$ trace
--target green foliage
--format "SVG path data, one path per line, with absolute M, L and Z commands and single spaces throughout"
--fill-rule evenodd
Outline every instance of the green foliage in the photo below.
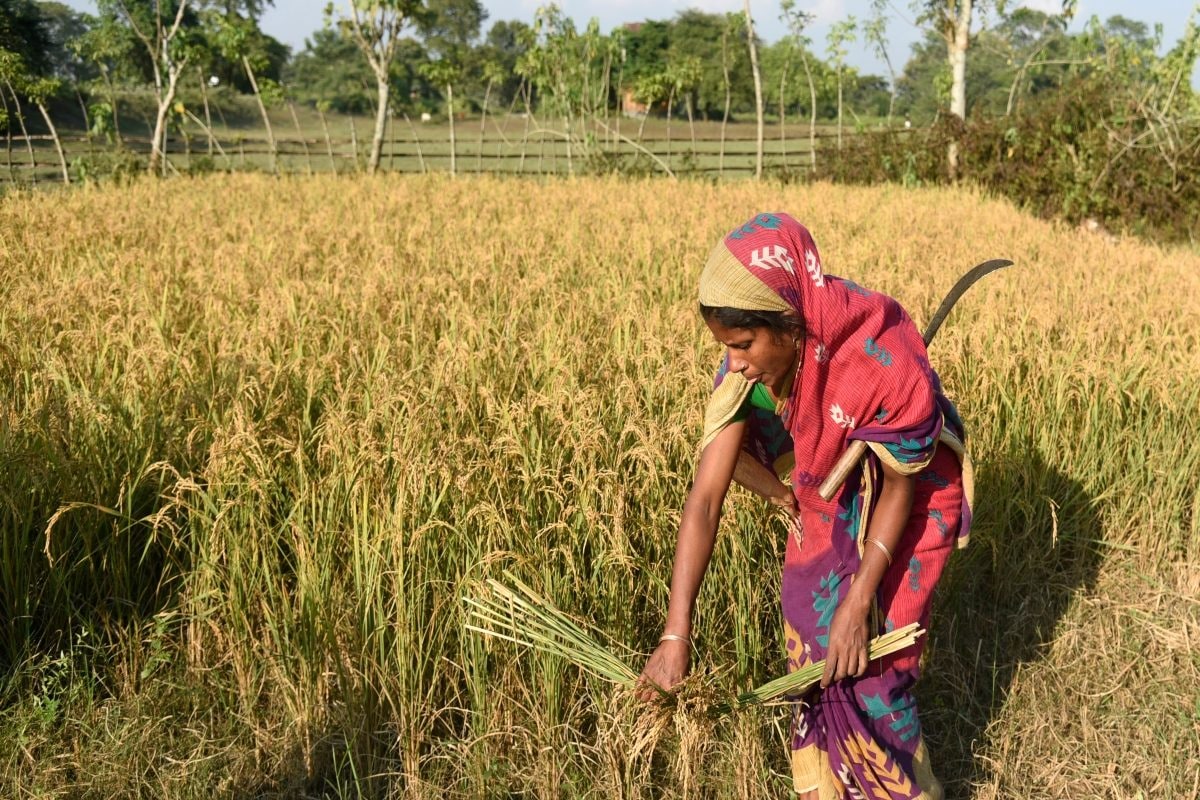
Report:
M 53 66 L 49 56 L 53 44 L 47 24 L 38 5 L 31 0 L 0 0 L 0 49 L 16 54 L 31 74 L 40 75 L 48 73 Z

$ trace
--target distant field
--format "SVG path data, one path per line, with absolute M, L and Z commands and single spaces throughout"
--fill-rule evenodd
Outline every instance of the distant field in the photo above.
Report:
M 405 797 L 787 797 L 784 709 L 753 710 L 719 723 L 688 751 L 690 777 L 670 768 L 679 743 L 669 734 L 647 773 L 639 770 L 608 688 L 563 663 L 464 633 L 461 595 L 505 567 L 632 650 L 646 653 L 660 633 L 677 522 L 691 476 L 707 386 L 720 353 L 695 312 L 695 283 L 706 251 L 730 227 L 758 210 L 786 209 L 811 226 L 828 270 L 898 297 L 921 325 L 959 274 L 987 257 L 1017 262 L 968 293 L 931 347 L 931 358 L 966 419 L 979 471 L 973 545 L 954 557 L 939 594 L 919 700 L 935 766 L 953 798 L 1197 798 L 1200 794 L 1200 416 L 1200 255 L 1053 226 L 969 191 L 773 184 L 387 175 L 362 179 L 222 176 L 0 197 L 0 675 L 0 796 L 16 798 Z M 728 691 L 758 683 L 784 669 L 776 599 L 784 530 L 753 497 L 734 491 L 698 608 L 698 664 Z
M 591 129 L 593 138 L 586 142 L 577 128 L 571 148 L 564 139 L 563 122 L 504 111 L 483 119 L 479 114 L 456 121 L 455 168 L 458 173 L 567 174 L 594 171 L 597 154 L 637 163 L 646 173 L 670 170 L 683 174 L 746 176 L 754 172 L 756 125 L 743 119 L 728 124 L 723 145 L 719 121 L 675 119 L 649 118 L 643 127 L 640 119 L 614 116 Z M 314 110 L 297 107 L 294 121 L 286 108 L 271 109 L 271 121 L 277 149 L 276 168 L 283 173 L 347 172 L 365 164 L 373 132 L 374 118 L 327 114 L 324 123 Z M 171 137 L 168 148 L 172 166 L 183 173 L 199 168 L 225 170 L 270 170 L 270 148 L 260 117 L 248 118 L 240 107 L 237 116 L 210 112 L 212 144 L 204 127 L 191 120 Z M 381 159 L 384 170 L 399 172 L 448 172 L 451 168 L 450 127 L 444 116 L 424 123 L 418 118 L 392 118 Z M 0 140 L 0 184 L 61 181 L 61 168 L 49 137 L 34 139 L 32 157 L 24 140 Z M 764 163 L 766 170 L 807 168 L 811 152 L 807 120 L 787 120 L 782 130 L 777 119 L 770 122 L 765 132 Z M 67 126 L 62 131 L 68 164 L 105 153 L 112 144 L 100 139 L 89 140 L 82 131 Z M 148 120 L 132 116 L 124 122 L 124 144 L 135 152 L 149 154 Z M 836 139 L 836 127 L 823 123 L 817 127 L 817 140 L 831 146 Z M 203 109 L 189 103 L 186 110 L 203 120 Z M 848 120 L 843 136 L 854 136 L 855 126 Z

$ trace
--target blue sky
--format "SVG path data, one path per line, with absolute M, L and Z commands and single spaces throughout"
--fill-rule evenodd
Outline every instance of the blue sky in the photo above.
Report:
M 591 17 L 596 17 L 605 31 L 624 23 L 648 19 L 666 19 L 689 7 L 712 12 L 737 11 L 742 8 L 742 0 L 559 0 L 560 7 L 581 26 Z M 1167 45 L 1177 40 L 1183 31 L 1193 4 L 1185 0 L 1080 0 L 1073 30 L 1079 30 L 1091 15 L 1103 18 L 1119 14 L 1151 24 L 1161 24 Z M 306 37 L 323 24 L 323 9 L 329 0 L 275 0 L 274 7 L 266 11 L 261 22 L 264 30 L 295 49 L 302 48 Z M 862 19 L 870 14 L 871 0 L 798 0 L 796 6 L 817 15 L 811 34 L 820 53 L 831 23 L 852 14 Z M 910 0 L 890 0 L 892 11 L 889 33 L 891 58 L 898 71 L 907 59 L 912 43 L 921 37 L 913 22 Z M 482 0 L 490 16 L 483 27 L 502 19 L 532 20 L 535 10 L 547 0 Z M 778 0 L 751 0 L 751 8 L 760 37 L 769 42 L 777 40 L 785 32 L 779 17 Z M 886 68 L 864 45 L 851 45 L 848 62 L 868 72 L 886 75 Z M 1060 0 L 1022 0 L 1017 4 L 1049 11 L 1060 9 Z M 94 7 L 92 0 L 66 0 L 71 7 L 92 11 Z M 334 0 L 335 7 L 349 0 Z

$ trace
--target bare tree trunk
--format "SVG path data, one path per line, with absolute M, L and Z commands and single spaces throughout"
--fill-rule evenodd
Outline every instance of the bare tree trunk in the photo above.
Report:
M 333 150 L 328 126 L 325 114 L 318 103 L 317 111 L 322 127 L 326 145 L 327 153 L 331 166 L 335 176 L 339 174 Z
M 82 117 L 84 124 L 85 136 L 89 146 L 89 152 L 91 151 L 92 137 L 92 132 L 89 115 L 86 103 L 78 87 L 74 87 L 74 91 L 81 110 Z
M 10 181 L 16 183 L 16 176 L 13 161 L 11 126 L 6 124 L 5 127 L 6 152 L 6 162 L 8 169 Z M 4 91 L 0 91 L 0 110 L 6 118 L 8 115 L 8 104 L 3 92 Z
M 720 136 L 719 163 L 719 173 L 723 178 L 726 143 L 726 134 L 731 105 L 731 86 L 728 59 L 727 34 L 722 32 L 722 61 L 724 96 L 724 105 Z
M 957 17 L 953 22 L 953 29 L 947 37 L 949 63 L 952 75 L 951 100 L 950 112 L 965 121 L 966 107 L 966 65 L 972 9 L 972 0 L 958 0 L 959 4 Z M 950 181 L 957 181 L 959 172 L 959 159 L 958 142 L 952 139 L 948 149 L 948 166 Z
M 389 79 L 386 73 L 377 73 L 377 109 L 371 149 L 367 168 L 368 174 L 373 175 L 378 168 L 380 160 L 387 119 L 390 89 Z
M 530 90 L 528 84 L 522 79 L 522 85 L 525 109 L 524 130 L 522 140 L 522 144 L 518 170 L 518 174 L 523 174 L 527 152 L 528 138 L 530 123 L 532 115 L 530 104 Z
M 669 165 L 672 155 L 671 122 L 673 114 L 673 99 L 676 91 L 673 86 L 668 94 L 666 126 L 666 148 L 667 146 L 666 160 Z
M 482 173 L 482 161 L 484 146 L 484 139 L 486 127 L 487 110 L 493 83 L 489 77 L 485 91 L 485 95 L 481 112 L 481 120 L 477 158 L 476 169 L 476 174 Z
M 197 67 L 197 73 L 200 79 L 199 82 L 201 91 L 207 135 L 208 139 L 207 144 L 207 154 L 210 158 L 213 154 L 213 136 L 211 128 L 211 118 L 207 88 L 207 82 L 204 78 L 203 71 L 200 67 Z
M 409 127 L 412 134 L 418 157 L 420 167 L 422 174 L 428 173 L 422 150 L 419 136 L 409 117 L 406 112 L 403 115 L 405 120 Z
M 786 56 L 784 62 L 781 72 L 780 84 L 779 107 L 780 140 L 782 161 L 785 168 L 787 165 L 786 124 L 785 118 L 786 112 L 786 83 L 787 75 L 790 64 L 790 51 L 787 58 Z
M 176 65 L 168 65 L 168 80 L 165 94 L 159 96 L 159 102 L 155 121 L 151 155 L 150 161 L 148 165 L 148 173 L 153 174 L 159 170 L 165 176 L 168 164 L 166 152 L 167 136 L 167 116 L 174 102 L 177 90 L 178 79 L 186 63 L 186 59 Z M 156 65 L 155 70 L 157 88 L 161 89 L 161 79 Z M 168 45 L 164 44 L 164 52 Z
M 15 109 L 15 116 L 18 121 L 22 136 L 26 144 L 31 166 L 31 182 L 36 185 L 37 181 L 36 176 L 37 164 L 36 155 L 26 127 L 23 113 L 19 100 L 11 83 L 6 80 L 5 84 L 9 90 L 10 95 L 13 101 Z
M 277 155 L 277 147 L 273 131 L 266 108 L 261 96 L 255 74 L 247 57 L 243 56 L 241 60 L 250 84 L 264 124 L 268 142 L 268 156 L 270 173 L 278 174 Z
M 757 125 L 755 178 L 761 180 L 763 167 L 764 135 L 764 108 L 761 73 L 760 71 L 753 22 L 751 15 L 749 0 L 744 0 L 744 11 L 747 29 L 747 37 L 752 69 L 754 79 Z
M 837 111 L 837 148 L 840 152 L 842 148 L 843 118 L 843 82 L 842 75 L 843 71 L 840 62 L 837 69 L 837 88 L 838 92 Z
M 689 124 L 689 129 L 691 149 L 691 156 L 694 170 L 695 167 L 697 154 L 696 149 L 696 139 L 694 123 L 694 117 L 691 91 L 685 95 L 685 107 Z
M 448 83 L 446 87 L 447 91 L 447 98 L 449 122 L 450 156 L 450 173 L 452 177 L 457 175 L 456 166 L 456 138 L 454 114 L 454 106 L 453 89 L 452 84 Z
M 62 176 L 64 184 L 70 184 L 70 180 L 68 168 L 65 156 L 58 133 L 52 121 L 44 102 L 39 100 L 36 104 L 47 126 L 59 158 Z
M 816 120 L 817 114 L 815 85 L 806 51 L 801 47 L 802 63 L 804 67 L 810 92 L 809 146 L 810 150 L 810 171 L 816 171 Z
M 394 171 L 395 138 L 394 129 L 394 114 L 389 107 L 387 119 L 387 128 L 386 139 L 388 151 L 388 157 L 387 168 L 389 172 Z
M 288 99 L 287 104 L 291 118 L 305 154 L 307 174 L 311 176 L 313 173 L 313 169 L 311 155 L 306 139 L 299 123 L 293 102 Z

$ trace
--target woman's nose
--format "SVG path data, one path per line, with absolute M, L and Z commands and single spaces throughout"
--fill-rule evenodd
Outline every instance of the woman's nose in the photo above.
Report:
M 730 353 L 729 356 L 729 368 L 731 372 L 740 373 L 747 369 L 748 363 L 745 359 Z

